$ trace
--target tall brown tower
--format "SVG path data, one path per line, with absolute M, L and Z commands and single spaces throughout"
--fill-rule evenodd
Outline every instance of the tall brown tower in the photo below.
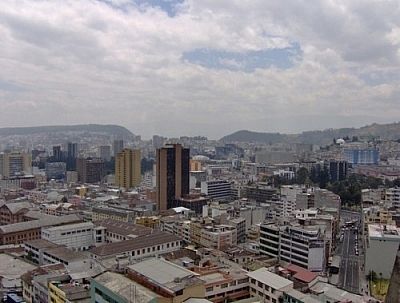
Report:
M 170 207 L 172 200 L 176 197 L 181 197 L 184 195 L 189 193 L 189 152 L 190 152 L 188 148 L 184 148 L 179 144 L 169 144 L 157 150 L 156 169 L 157 195 L 156 194 L 157 210 L 159 211 L 166 210 Z

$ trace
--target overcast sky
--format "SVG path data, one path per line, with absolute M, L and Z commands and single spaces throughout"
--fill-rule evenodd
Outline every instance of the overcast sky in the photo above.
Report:
M 398 1 L 340 0 L 302 1 L 292 0 L 97 0 L 2 0 L 0 7 L 0 127 L 98 123 L 105 124 L 119 124 L 148 139 L 153 133 L 168 136 L 203 135 L 216 139 L 242 129 L 263 132 L 297 133 L 302 131 L 353 126 L 358 127 L 368 124 L 398 122 L 400 117 L 400 10 Z

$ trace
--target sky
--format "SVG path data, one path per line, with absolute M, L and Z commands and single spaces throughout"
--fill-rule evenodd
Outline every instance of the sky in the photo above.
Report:
M 0 127 L 90 124 L 118 124 L 145 138 L 155 134 L 171 137 L 202 135 L 215 140 L 239 130 L 290 133 L 331 128 L 358 127 L 374 123 L 391 123 L 400 121 L 400 3 L 396 1 L 374 0 L 326 0 L 314 1 L 292 0 L 1 0 L 0 12 Z

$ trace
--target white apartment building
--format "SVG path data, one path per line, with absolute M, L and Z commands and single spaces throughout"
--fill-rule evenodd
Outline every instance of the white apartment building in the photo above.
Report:
M 400 242 L 400 229 L 393 225 L 368 224 L 368 234 L 366 235 L 365 252 L 365 274 L 367 275 L 371 270 L 377 273 L 381 273 L 384 279 L 390 279 Z
M 209 180 L 211 181 L 207 181 L 201 182 L 201 193 L 206 195 L 210 197 L 215 200 L 230 200 L 232 197 L 232 183 L 226 180 Z
M 283 298 L 283 293 L 289 291 L 293 289 L 293 282 L 269 271 L 266 267 L 247 273 L 247 275 L 249 278 L 250 291 L 250 295 L 258 298 L 260 302 L 271 303 L 276 303 L 281 302 L 279 298 Z
M 94 244 L 93 231 L 94 224 L 90 222 L 80 223 L 60 226 L 52 227 L 43 227 L 41 230 L 41 238 L 60 245 L 64 245 L 69 248 L 78 251 L 87 250 Z
M 312 271 L 320 272 L 324 271 L 326 264 L 325 243 L 323 234 L 318 226 L 288 226 L 280 233 L 280 260 L 292 264 L 294 264 Z
M 279 260 L 287 263 L 294 264 L 312 271 L 320 272 L 324 271 L 327 260 L 326 259 L 326 251 L 325 236 L 323 227 L 318 225 L 314 226 L 287 225 L 283 226 L 278 226 L 274 224 L 262 224 L 260 227 L 260 253 L 274 257 L 279 258 Z

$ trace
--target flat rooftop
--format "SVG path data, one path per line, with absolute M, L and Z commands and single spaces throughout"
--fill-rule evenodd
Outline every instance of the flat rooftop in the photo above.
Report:
M 247 273 L 247 276 L 261 282 L 262 283 L 266 285 L 268 285 L 278 290 L 293 284 L 293 282 L 278 275 L 271 272 L 266 268 L 261 268 L 257 270 L 252 272 Z
M 382 239 L 382 238 L 400 241 L 400 228 L 397 227 L 393 225 L 368 224 L 368 232 L 370 239 Z
M 151 301 L 155 298 L 160 296 L 149 289 L 130 279 L 121 274 L 110 272 L 106 272 L 93 279 L 95 281 L 129 302 L 133 299 L 137 303 L 147 303 Z
M 28 271 L 34 270 L 37 266 L 31 264 L 9 255 L 5 254 L 0 254 L 0 272 L 3 277 L 8 280 L 19 279 L 21 275 L 22 275 Z

